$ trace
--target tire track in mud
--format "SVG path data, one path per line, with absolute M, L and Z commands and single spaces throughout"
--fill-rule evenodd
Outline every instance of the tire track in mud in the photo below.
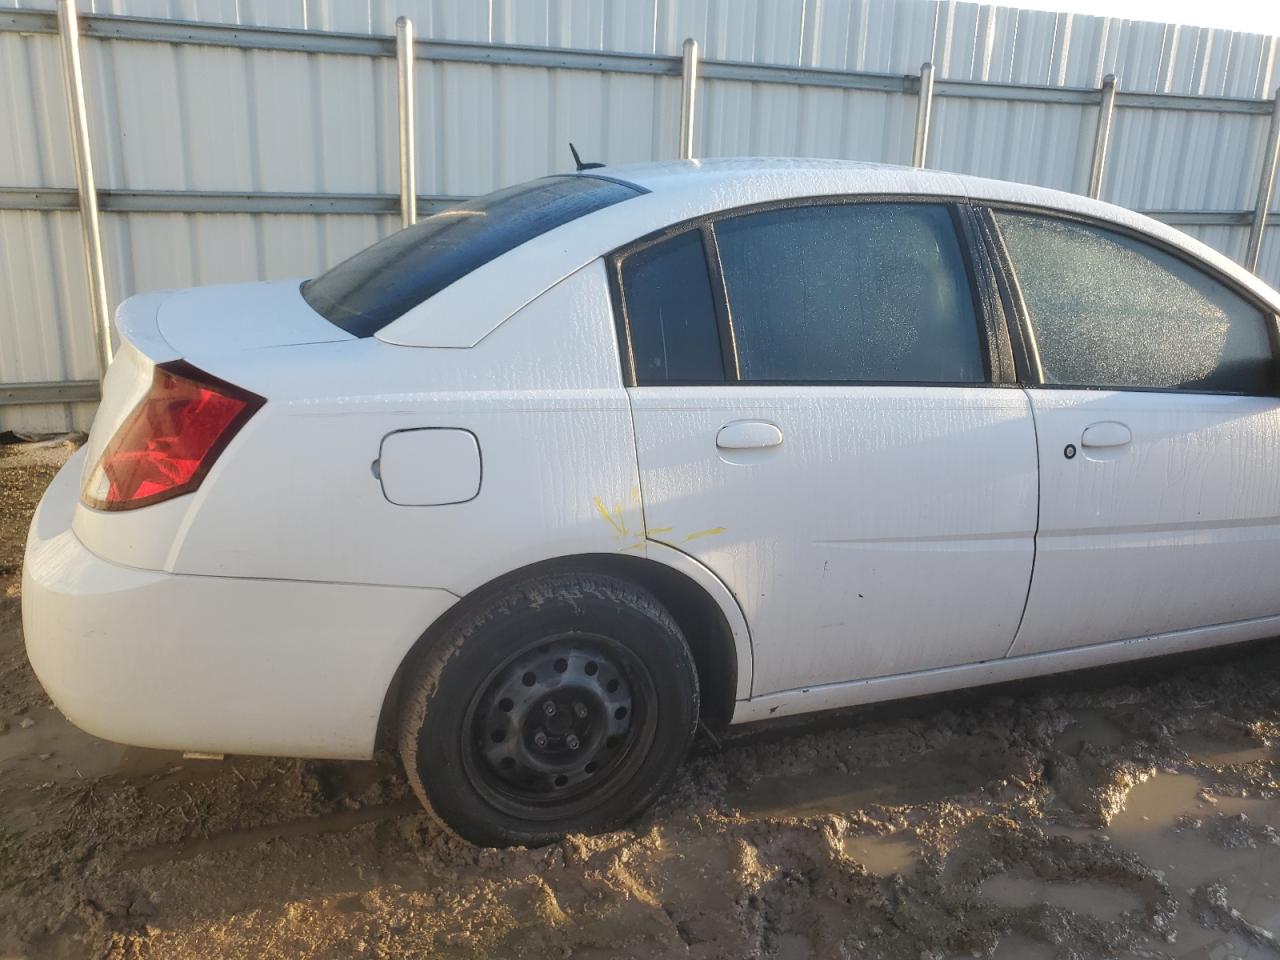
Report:
M 264 842 L 345 832 L 362 825 L 420 814 L 420 807 L 415 800 L 406 799 L 391 803 L 366 806 L 319 816 L 286 821 L 264 826 L 224 832 L 203 838 L 189 839 L 167 844 L 134 848 L 125 852 L 120 858 L 119 865 L 122 870 L 132 870 L 200 857 L 247 849 Z

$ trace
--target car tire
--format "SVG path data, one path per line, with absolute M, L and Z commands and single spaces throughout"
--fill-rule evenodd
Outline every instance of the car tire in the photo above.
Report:
M 447 829 L 476 845 L 497 846 L 546 844 L 571 833 L 596 833 L 620 827 L 648 807 L 663 790 L 690 746 L 699 717 L 699 687 L 694 661 L 681 630 L 666 608 L 649 592 L 625 579 L 595 574 L 557 574 L 505 587 L 482 597 L 444 630 L 409 670 L 400 703 L 400 752 L 410 783 L 426 809 Z

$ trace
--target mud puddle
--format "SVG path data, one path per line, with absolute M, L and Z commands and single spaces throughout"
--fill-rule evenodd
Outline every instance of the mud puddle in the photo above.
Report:
M 1243 743 L 1238 739 L 1232 740 L 1192 731 L 1176 739 L 1177 746 L 1186 751 L 1193 762 L 1210 769 L 1241 766 L 1261 762 L 1280 761 L 1280 754 L 1274 745 L 1262 745 Z
M 865 836 L 847 837 L 840 846 L 842 854 L 854 862 L 861 864 L 869 873 L 884 876 L 909 873 L 919 864 L 921 856 L 920 846 L 916 841 L 890 836 Z
M 1130 790 L 1123 810 L 1112 820 L 1106 831 L 1112 844 L 1141 858 L 1173 891 L 1181 906 L 1174 928 L 1178 939 L 1169 954 L 1178 957 L 1280 957 L 1280 948 L 1269 941 L 1269 934 L 1280 929 L 1280 823 L 1280 799 L 1238 796 L 1215 793 L 1205 779 L 1189 773 L 1159 772 Z M 1199 915 L 1205 913 L 1204 892 L 1209 887 L 1220 888 L 1225 910 L 1211 911 L 1208 920 L 1218 924 L 1266 932 L 1266 936 L 1242 936 L 1239 932 L 1206 929 Z M 1245 762 L 1259 762 L 1254 749 L 1212 749 L 1204 756 L 1252 758 Z
M 1117 920 L 1128 911 L 1138 909 L 1142 904 L 1141 898 L 1131 891 L 1098 881 L 1083 879 L 1057 880 L 1045 880 L 1024 869 L 996 875 L 979 886 L 979 895 L 1002 906 L 1018 909 L 1022 909 L 1045 905 L 1107 921 Z
M 849 761 L 839 760 L 835 770 L 804 767 L 784 775 L 764 775 L 752 782 L 732 781 L 725 800 L 747 817 L 764 819 L 822 814 L 845 814 L 874 807 L 896 807 L 932 803 L 978 790 L 1007 769 L 1008 758 L 999 742 L 989 737 L 973 737 L 888 764 L 861 766 L 856 757 Z

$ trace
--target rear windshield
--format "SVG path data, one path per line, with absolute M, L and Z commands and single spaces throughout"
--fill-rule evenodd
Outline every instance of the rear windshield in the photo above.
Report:
M 511 187 L 444 209 L 370 246 L 321 275 L 302 284 L 301 292 L 311 307 L 335 325 L 355 336 L 366 338 L 471 271 L 527 241 L 571 221 L 644 192 L 641 187 L 593 176 L 568 175 L 545 178 Z

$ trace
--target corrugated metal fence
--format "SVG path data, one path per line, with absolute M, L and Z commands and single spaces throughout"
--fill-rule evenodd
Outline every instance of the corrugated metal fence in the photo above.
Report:
M 1262 173 L 1272 97 L 1280 76 L 1277 38 L 932 0 L 265 0 L 80 0 L 88 121 L 103 220 L 107 297 L 112 306 L 136 291 L 219 282 L 310 275 L 396 228 L 400 187 L 394 30 L 397 14 L 416 24 L 417 189 L 424 207 L 570 167 L 567 143 L 572 139 L 586 158 L 620 162 L 675 157 L 679 151 L 682 43 L 690 36 L 701 44 L 693 155 L 817 155 L 907 163 L 912 160 L 922 62 L 935 64 L 928 166 L 1087 192 L 1103 77 L 1115 73 L 1119 86 L 1101 196 L 1179 225 L 1237 260 L 1243 260 Z M 37 432 L 85 427 L 93 404 L 48 401 L 95 396 L 95 359 L 54 1 L 0 2 L 0 402 L 0 428 Z M 1257 272 L 1280 284 L 1280 232 L 1273 212 Z

